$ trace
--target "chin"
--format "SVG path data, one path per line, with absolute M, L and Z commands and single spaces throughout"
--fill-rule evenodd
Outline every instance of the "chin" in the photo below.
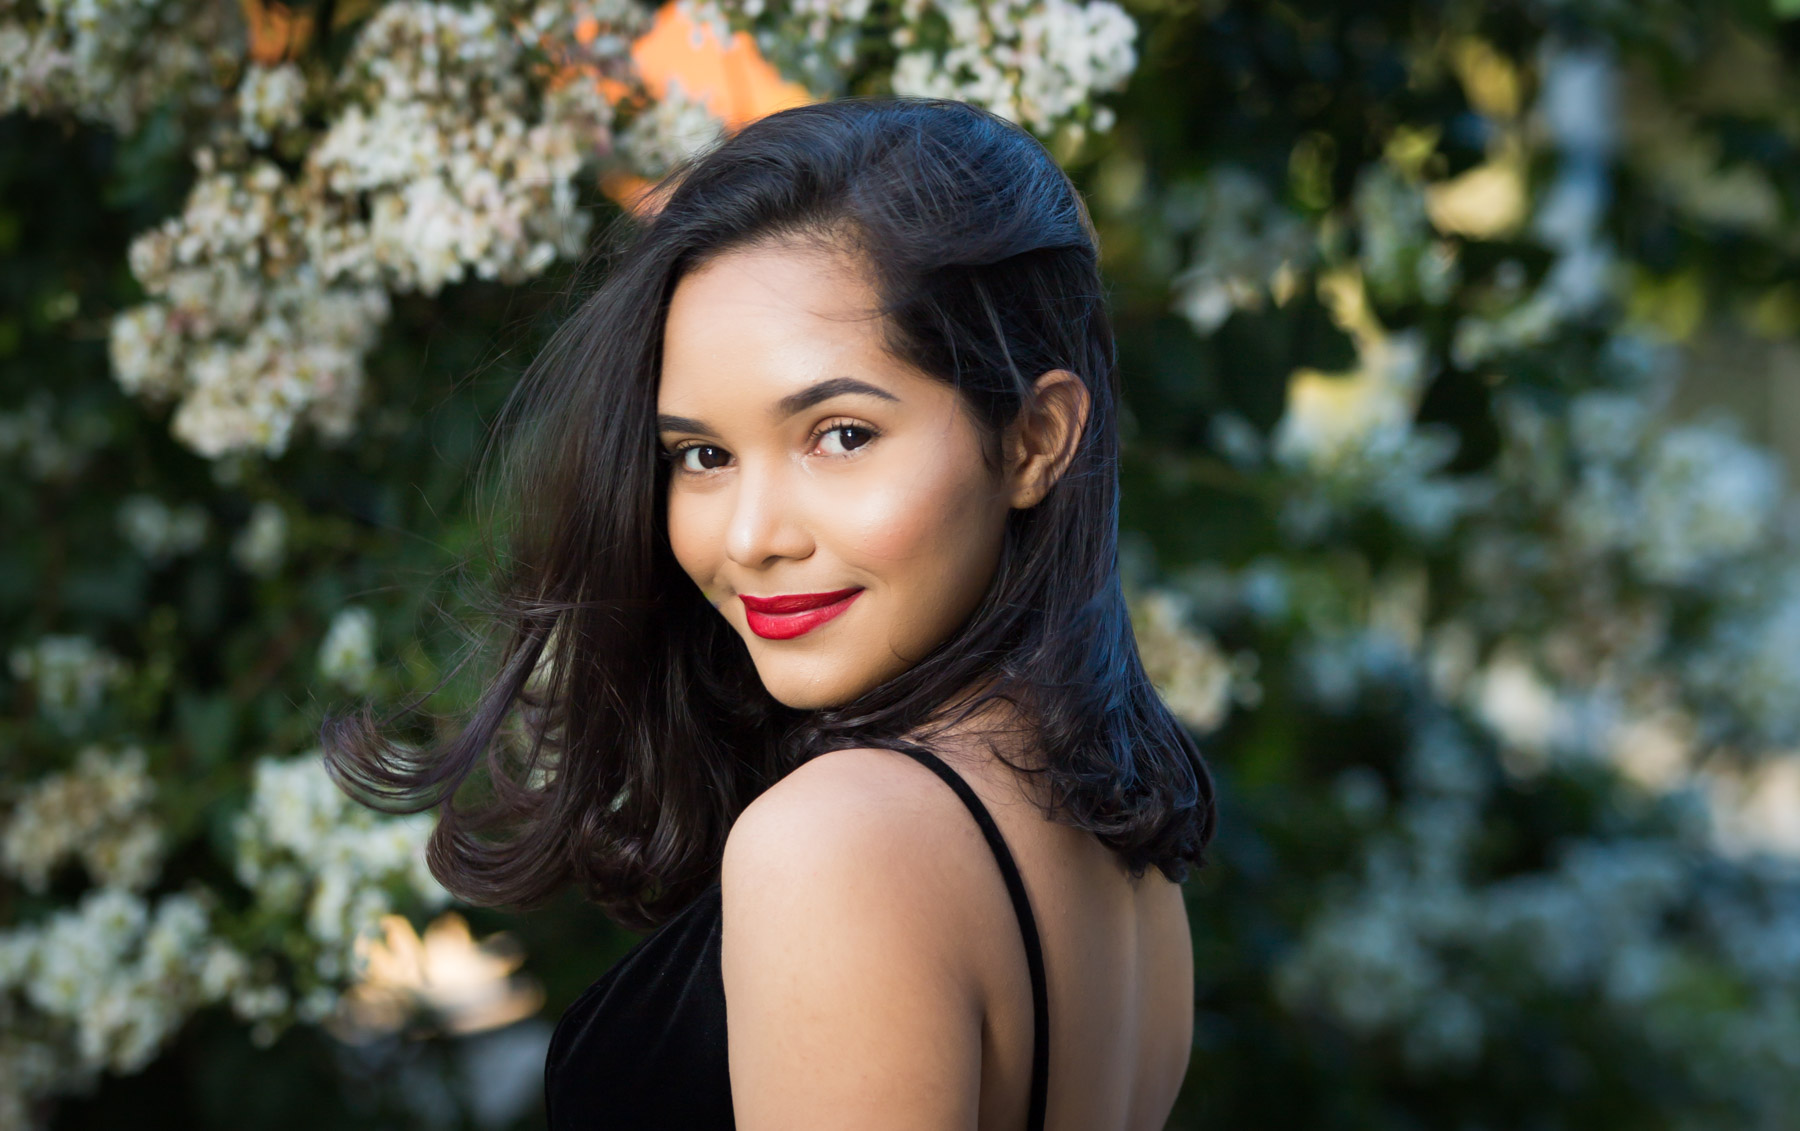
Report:
M 875 681 L 845 678 L 841 671 L 825 676 L 803 671 L 771 671 L 759 667 L 759 675 L 767 692 L 784 706 L 798 710 L 823 710 L 849 703 L 875 685 Z
M 788 708 L 807 711 L 826 710 L 852 701 L 861 692 L 843 692 L 808 684 L 786 685 L 776 682 L 765 681 L 764 685 L 772 697 Z

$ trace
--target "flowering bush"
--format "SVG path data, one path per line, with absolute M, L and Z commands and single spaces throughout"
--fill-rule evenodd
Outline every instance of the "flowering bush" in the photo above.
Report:
M 1209 749 L 1225 802 L 1215 862 L 1189 885 L 1197 968 L 1196 1058 L 1173 1125 L 1783 1127 L 1800 1096 L 1800 873 L 1794 862 L 1800 726 L 1800 534 L 1787 466 L 1767 419 L 1724 411 L 1757 367 L 1797 356 L 1795 74 L 1780 10 L 1665 3 L 1278 5 L 1042 0 L 686 0 L 695 19 L 750 34 L 773 62 L 820 94 L 924 93 L 976 100 L 1039 133 L 1087 191 L 1114 293 L 1129 427 L 1123 515 L 1140 648 L 1159 689 Z M 0 767 L 0 1127 L 131 1119 L 133 1081 L 157 1079 L 172 1117 L 196 1126 L 530 1125 L 543 1022 L 463 1037 L 534 1009 L 512 950 L 470 932 L 514 929 L 552 1017 L 628 940 L 576 906 L 412 927 L 446 901 L 422 865 L 423 822 L 359 808 L 323 774 L 314 747 L 318 700 L 406 698 L 436 687 L 466 644 L 421 629 L 478 534 L 465 473 L 546 307 L 613 203 L 597 186 L 665 172 L 724 128 L 700 89 L 645 82 L 631 49 L 652 13 L 625 0 L 391 0 L 309 9 L 164 0 L 125 5 L 0 2 L 0 236 L 21 313 L 0 315 L 0 621 L 7 639 Z M 305 1095 L 263 1110 L 231 1074 L 252 1063 Z M 469 697 L 452 679 L 428 705 L 453 715 Z

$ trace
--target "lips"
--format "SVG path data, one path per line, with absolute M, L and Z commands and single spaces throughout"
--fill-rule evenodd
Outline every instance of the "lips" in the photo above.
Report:
M 842 614 L 863 590 L 860 586 L 830 592 L 807 594 L 789 594 L 766 597 L 739 594 L 746 610 L 746 619 L 751 630 L 760 637 L 780 640 L 798 637 Z

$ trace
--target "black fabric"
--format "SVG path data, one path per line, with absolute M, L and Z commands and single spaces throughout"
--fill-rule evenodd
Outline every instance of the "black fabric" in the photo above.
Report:
M 564 1011 L 553 1035 L 545 1064 L 546 1109 L 550 1131 L 632 1131 L 677 1127 L 686 1131 L 729 1131 L 734 1125 L 728 1070 L 725 1000 L 720 960 L 721 918 L 720 888 L 717 882 L 635 946 Z M 1040 938 L 1022 879 L 1002 835 L 978 796 L 952 768 L 930 752 L 906 751 L 948 783 L 976 819 L 998 863 L 1022 930 L 1033 996 L 1034 1045 L 1027 1131 L 1043 1131 L 1047 1098 L 1049 1037 L 1046 982 Z
M 725 1000 L 720 958 L 721 906 L 717 881 L 636 945 L 566 1009 L 553 1034 L 546 1061 L 546 1109 L 550 1131 L 632 1131 L 655 1128 L 688 1131 L 728 1131 L 735 1126 L 728 1074 Z

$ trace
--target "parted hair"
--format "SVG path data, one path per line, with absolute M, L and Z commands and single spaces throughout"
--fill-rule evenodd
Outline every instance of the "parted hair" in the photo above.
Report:
M 1156 694 L 1139 658 L 1118 568 L 1118 371 L 1092 225 L 1077 189 L 1036 139 L 1000 117 L 960 102 L 922 99 L 847 99 L 785 110 L 750 123 L 679 168 L 653 191 L 657 207 L 613 224 L 590 254 L 595 273 L 508 398 L 490 439 L 498 470 L 494 568 L 484 590 L 489 632 L 479 698 L 443 741 L 420 748 L 392 736 L 395 715 L 378 721 L 369 705 L 326 717 L 321 734 L 328 769 L 363 802 L 398 811 L 438 810 L 428 864 L 446 888 L 469 903 L 531 906 L 573 882 L 618 921 L 640 929 L 661 922 L 717 877 L 725 838 L 738 813 L 786 772 L 823 752 L 854 747 L 903 749 L 993 704 L 1004 706 L 1031 758 L 1008 763 L 1043 780 L 1047 817 L 1096 834 L 1138 876 L 1153 865 L 1178 882 L 1202 859 L 1215 827 L 1214 786 L 1199 749 Z M 992 452 L 1002 431 L 1031 405 L 1035 377 L 1054 368 L 1073 371 L 1089 390 L 1090 411 L 1066 470 L 1039 505 L 1010 512 L 997 571 L 975 612 L 924 659 L 847 703 L 809 712 L 783 707 L 762 686 L 743 641 L 675 561 L 666 528 L 667 462 L 659 458 L 655 415 L 666 310 L 682 274 L 730 250 L 784 241 L 819 242 L 852 254 L 872 279 L 889 352 L 959 391 Z

